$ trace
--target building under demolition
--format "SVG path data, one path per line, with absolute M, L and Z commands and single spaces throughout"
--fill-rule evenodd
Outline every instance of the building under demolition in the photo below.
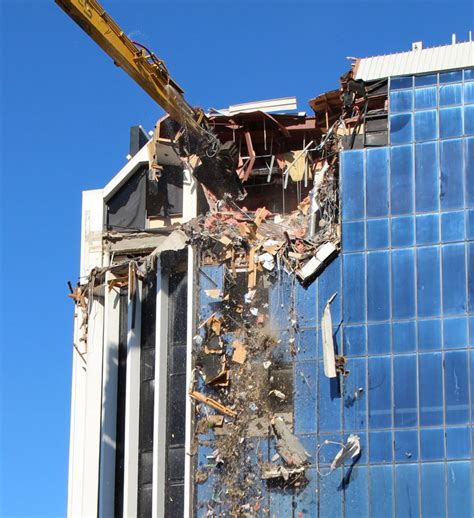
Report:
M 474 387 L 474 43 L 468 42 L 426 49 L 418 42 L 410 52 L 356 60 L 337 88 L 308 101 L 314 114 L 297 112 L 294 98 L 246 104 L 208 112 L 209 122 L 222 143 L 234 142 L 238 150 L 238 181 L 216 176 L 202 159 L 191 153 L 186 159 L 176 143 L 184 130 L 167 116 L 159 121 L 151 138 L 140 127 L 132 128 L 129 163 L 102 189 L 83 192 L 80 283 L 71 292 L 75 307 L 68 516 L 193 516 L 344 517 L 473 516 Z

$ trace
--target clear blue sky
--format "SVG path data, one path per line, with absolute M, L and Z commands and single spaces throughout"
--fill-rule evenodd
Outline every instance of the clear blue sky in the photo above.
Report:
M 0 385 L 1 395 L 0 422 L 0 516 L 65 516 L 66 511 L 73 303 L 67 298 L 66 280 L 76 281 L 78 273 L 82 190 L 102 187 L 125 164 L 130 125 L 141 124 L 149 130 L 162 111 L 54 4 L 53 0 L 0 0 L 1 46 L 0 79 L 1 278 L 0 289 Z M 368 56 L 410 49 L 412 41 L 422 40 L 426 46 L 447 44 L 453 31 L 464 41 L 473 25 L 473 2 L 420 0 L 357 2 L 225 0 L 183 2 L 179 0 L 127 1 L 103 0 L 103 5 L 130 36 L 154 50 L 165 61 L 174 77 L 186 91 L 188 100 L 203 107 L 222 107 L 238 102 L 297 95 L 300 109 L 307 109 L 307 99 L 338 86 L 338 78 L 350 67 L 346 56 Z

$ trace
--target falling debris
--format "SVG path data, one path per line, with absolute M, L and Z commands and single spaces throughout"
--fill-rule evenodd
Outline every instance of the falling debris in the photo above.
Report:
M 353 459 L 357 457 L 360 453 L 361 449 L 360 444 L 360 437 L 354 434 L 350 434 L 346 442 L 339 451 L 334 458 L 331 464 L 331 471 L 333 471 L 343 464 L 349 458 Z
M 263 480 L 282 479 L 285 481 L 289 481 L 289 480 L 299 476 L 304 476 L 305 472 L 305 467 L 287 468 L 281 465 L 276 465 L 267 463 L 262 465 L 262 475 L 261 477 Z
M 334 345 L 333 337 L 332 320 L 330 306 L 337 294 L 335 293 L 328 300 L 324 308 L 322 320 L 323 355 L 324 371 L 327 378 L 336 378 L 336 363 Z
M 288 466 L 294 466 L 298 467 L 303 466 L 306 464 L 309 457 L 309 454 L 305 451 L 298 438 L 291 433 L 285 422 L 280 416 L 272 420 L 273 430 L 277 438 L 277 448 L 280 455 Z

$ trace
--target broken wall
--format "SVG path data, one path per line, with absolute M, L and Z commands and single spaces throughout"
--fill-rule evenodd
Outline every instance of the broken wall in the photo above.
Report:
M 472 492 L 474 369 L 472 302 L 474 298 L 474 252 L 473 237 L 474 205 L 474 72 L 469 70 L 415 77 L 390 79 L 389 146 L 341 152 L 342 251 L 306 289 L 281 268 L 267 275 L 262 288 L 269 295 L 254 306 L 258 312 L 247 317 L 250 335 L 259 327 L 269 333 L 274 343 L 270 350 L 247 358 L 251 372 L 244 398 L 233 407 L 224 387 L 213 393 L 241 415 L 224 417 L 228 423 L 263 415 L 262 429 L 255 434 L 253 424 L 228 431 L 209 428 L 197 434 L 196 516 L 327 516 L 472 516 Z M 259 366 L 269 361 L 291 369 L 291 408 L 286 422 L 309 455 L 303 479 L 262 480 L 266 462 L 289 467 L 278 453 L 270 419 L 275 412 L 267 411 L 258 387 Z M 338 293 L 331 307 L 336 354 L 344 357 L 346 374 L 330 379 L 324 375 L 321 328 L 324 305 L 334 293 Z M 201 320 L 215 312 L 216 301 L 206 298 L 208 288 L 223 291 L 224 273 L 219 269 L 201 276 Z M 351 435 L 358 435 L 361 452 L 331 471 L 331 463 Z M 233 458 L 219 437 L 238 432 Z M 197 390 L 207 390 L 201 379 Z M 199 419 L 208 411 L 198 408 Z

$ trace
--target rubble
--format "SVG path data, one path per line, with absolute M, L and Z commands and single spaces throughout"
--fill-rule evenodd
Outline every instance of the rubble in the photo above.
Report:
M 309 454 L 305 451 L 298 438 L 292 434 L 284 421 L 280 416 L 276 418 L 272 419 L 273 430 L 277 438 L 277 448 L 280 455 L 289 466 L 293 466 L 300 467 L 306 464 L 309 457 Z

